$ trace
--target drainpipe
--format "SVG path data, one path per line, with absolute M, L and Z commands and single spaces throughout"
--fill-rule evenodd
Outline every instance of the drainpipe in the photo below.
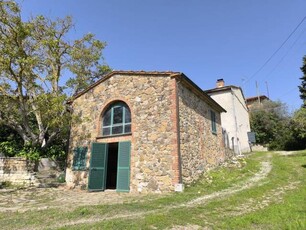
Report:
M 237 138 L 238 131 L 238 127 L 236 113 L 234 98 L 234 93 L 233 88 L 231 88 L 232 100 L 232 104 L 234 117 L 235 127 L 234 140 L 234 150 L 235 154 L 236 154 L 240 155 L 240 151 L 238 145 L 238 136 Z M 238 151 L 239 152 L 236 152 L 236 148 Z M 235 146 L 236 146 L 238 147 L 235 148 Z

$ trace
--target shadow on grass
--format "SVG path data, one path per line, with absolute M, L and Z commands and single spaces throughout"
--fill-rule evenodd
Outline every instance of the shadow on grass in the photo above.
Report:
M 305 164 L 301 166 L 304 168 L 306 168 L 306 164 Z

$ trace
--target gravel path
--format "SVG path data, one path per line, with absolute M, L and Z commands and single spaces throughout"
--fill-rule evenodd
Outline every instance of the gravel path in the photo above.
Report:
M 219 198 L 225 198 L 231 195 L 250 188 L 256 186 L 260 185 L 270 172 L 272 168 L 270 161 L 261 162 L 261 167 L 260 171 L 243 183 L 239 183 L 230 188 L 226 189 L 207 195 L 202 196 L 183 204 L 169 206 L 164 208 L 153 210 L 141 212 L 130 213 L 126 213 L 118 214 L 114 216 L 102 216 L 98 218 L 82 219 L 77 220 L 79 221 L 73 221 L 64 223 L 60 223 L 53 228 L 55 229 L 61 227 L 76 225 L 90 223 L 100 222 L 105 220 L 120 219 L 131 219 L 140 218 L 150 214 L 165 213 L 169 211 L 174 209 L 187 207 L 188 208 L 193 207 L 199 205 L 203 205 L 214 199 Z
M 42 210 L 50 208 L 55 208 L 59 207 L 62 209 L 74 209 L 75 207 L 89 205 L 114 204 L 118 204 L 123 203 L 130 202 L 134 200 L 139 200 L 147 195 L 124 193 L 118 193 L 112 190 L 108 190 L 104 192 L 90 192 L 82 190 L 73 190 L 62 187 L 60 188 L 32 188 L 16 190 L 10 189 L 5 190 L 5 189 L 0 190 L 0 213 L 9 211 L 16 212 L 23 212 L 31 210 Z
M 151 196 L 140 194 L 118 193 L 111 191 L 91 193 L 79 190 L 71 190 L 63 187 L 61 188 L 56 188 L 44 189 L 34 188 L 23 190 L 0 190 L 0 212 L 5 212 L 9 211 L 16 212 L 24 212 L 30 210 L 41 210 L 50 208 L 73 209 L 78 206 L 92 205 L 111 204 L 138 202 L 145 200 L 160 198 L 160 196 Z M 107 213 L 98 217 L 86 218 L 80 219 L 76 221 L 72 221 L 58 224 L 51 227 L 55 229 L 61 227 L 100 222 L 105 220 L 122 219 L 133 219 L 142 218 L 147 215 L 159 213 L 166 213 L 174 209 L 185 208 L 191 208 L 197 206 L 206 204 L 213 200 L 225 198 L 239 192 L 264 183 L 264 180 L 270 172 L 272 168 L 269 155 L 261 164 L 260 170 L 247 180 L 243 182 L 235 184 L 231 187 L 208 195 L 204 195 L 185 203 L 183 203 L 176 205 L 172 205 L 158 209 L 140 212 L 120 212 L 116 215 L 109 216 Z M 272 201 L 272 197 L 287 190 L 293 189 L 298 185 L 294 183 L 284 188 L 277 188 L 265 197 L 260 203 L 262 206 L 266 205 Z M 242 204 L 227 215 L 236 216 L 245 207 L 252 207 L 255 202 L 251 200 L 245 203 L 247 204 Z M 261 208 L 261 206 L 257 204 L 256 209 Z M 287 154 L 282 152 L 281 152 L 278 154 Z M 193 229 L 197 229 L 195 225 Z

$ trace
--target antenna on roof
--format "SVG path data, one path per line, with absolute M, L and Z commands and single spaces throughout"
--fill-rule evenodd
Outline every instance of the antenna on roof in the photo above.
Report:
M 255 80 L 256 84 L 256 89 L 258 101 L 259 105 L 260 103 L 260 98 L 259 93 L 257 80 L 256 82 Z
M 265 83 L 266 85 L 267 94 L 268 98 L 270 98 L 268 84 L 267 80 Z

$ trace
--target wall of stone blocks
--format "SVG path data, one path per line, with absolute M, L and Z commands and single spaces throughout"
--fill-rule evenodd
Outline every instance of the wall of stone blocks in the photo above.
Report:
M 182 177 L 184 183 L 188 184 L 198 179 L 201 174 L 208 169 L 214 167 L 224 161 L 226 158 L 225 150 L 222 138 L 222 133 L 220 116 L 219 112 L 215 111 L 216 116 L 217 130 L 216 134 L 212 133 L 211 124 L 210 110 L 214 110 L 203 100 L 182 83 L 178 83 L 179 107 L 179 113 L 180 147 L 182 167 Z
M 0 181 L 3 182 L 10 182 L 15 185 L 30 185 L 34 183 L 36 179 L 33 175 L 34 165 L 28 161 L 24 158 L 16 158 L 14 157 L 8 158 L 2 157 L 4 158 L 0 158 Z
M 173 108 L 175 102 L 175 98 L 173 84 L 174 80 L 169 77 L 152 75 L 140 76 L 122 75 L 118 74 L 113 76 L 95 87 L 75 100 L 72 105 L 73 113 L 80 121 L 72 124 L 69 153 L 68 158 L 68 167 L 66 173 L 66 180 L 68 185 L 72 187 L 77 186 L 81 186 L 86 187 L 88 182 L 88 173 L 90 158 L 90 150 L 92 142 L 102 142 L 106 143 L 127 140 L 131 141 L 131 157 L 130 192 L 140 191 L 145 192 L 160 192 L 173 190 L 173 181 L 175 177 L 173 167 L 173 155 L 177 153 L 177 145 L 175 127 L 175 122 L 172 118 L 174 113 Z M 124 101 L 129 107 L 131 111 L 132 121 L 132 134 L 127 136 L 103 138 L 101 135 L 101 116 L 103 112 L 110 103 L 117 100 Z M 71 167 L 73 155 L 72 150 L 79 146 L 88 146 L 87 170 L 83 171 L 72 171 Z

